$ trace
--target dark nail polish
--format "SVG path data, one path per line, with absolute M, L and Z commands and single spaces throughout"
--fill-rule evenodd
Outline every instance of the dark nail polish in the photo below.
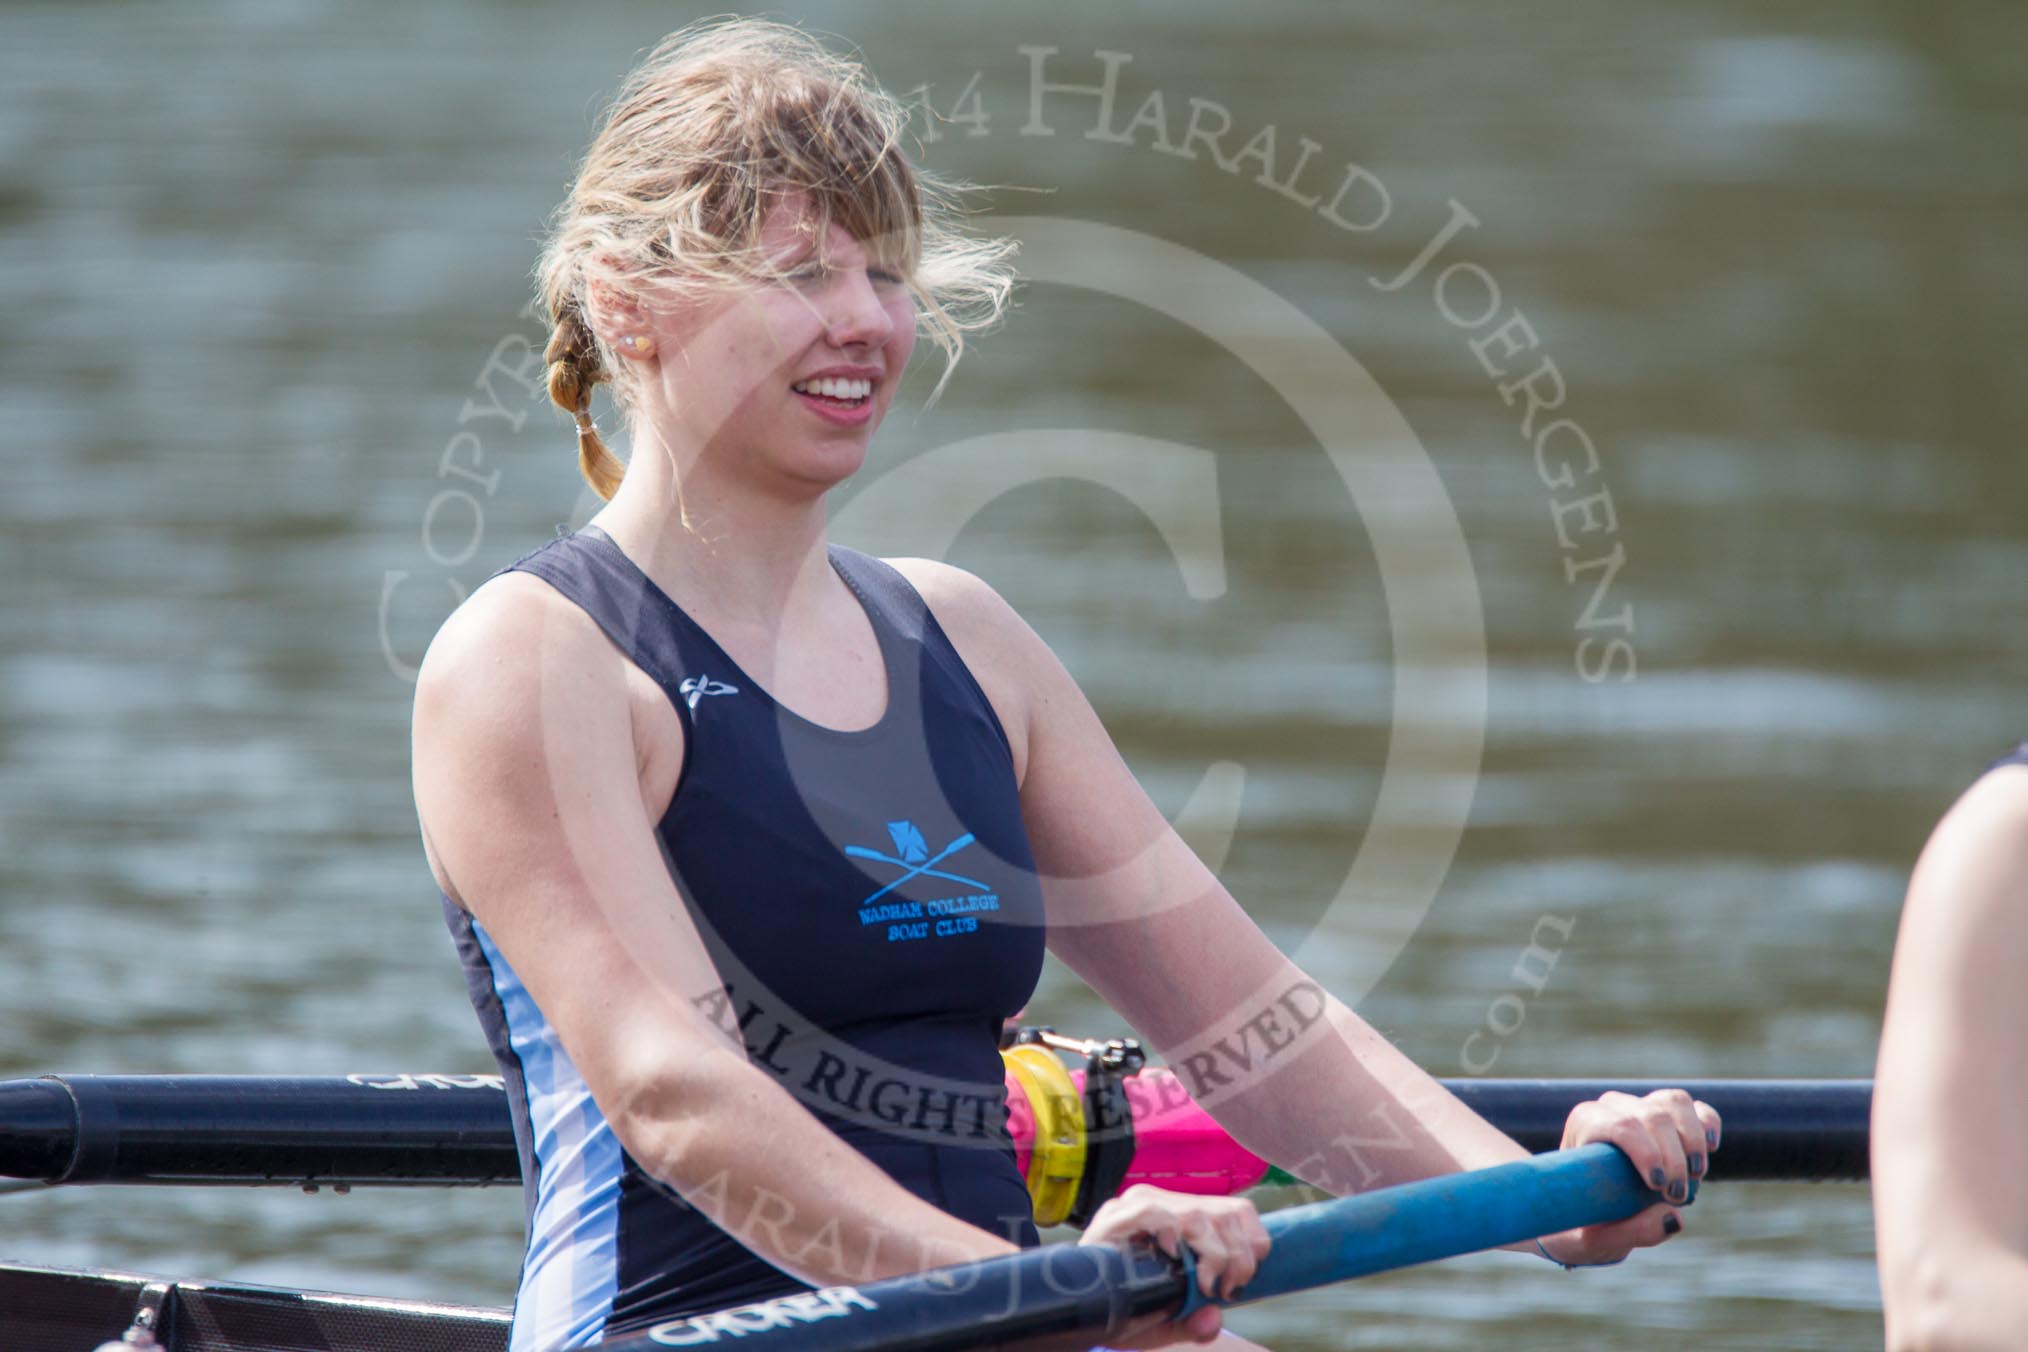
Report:
M 1708 1149 L 1715 1150 L 1718 1145 L 1718 1132 L 1707 1129 L 1705 1133 L 1706 1144 Z
M 1664 1218 L 1663 1227 L 1665 1235 L 1672 1236 L 1680 1232 L 1682 1228 L 1681 1220 L 1676 1216 L 1672 1214 Z
M 1649 1177 L 1651 1183 L 1656 1189 L 1660 1189 L 1664 1186 L 1665 1180 L 1664 1172 L 1659 1166 L 1651 1169 Z
M 1675 1181 L 1668 1186 L 1667 1194 L 1671 1201 L 1681 1204 L 1687 1202 L 1688 1191 L 1686 1182 L 1681 1181 Z
M 1702 1177 L 1706 1171 L 1706 1157 L 1702 1154 L 1692 1154 L 1688 1161 L 1689 1170 L 1693 1176 Z

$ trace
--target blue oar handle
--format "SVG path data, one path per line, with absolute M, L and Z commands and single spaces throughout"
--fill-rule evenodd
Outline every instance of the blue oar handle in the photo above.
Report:
M 1574 1228 L 1623 1220 L 1664 1199 L 1643 1181 L 1629 1159 L 1613 1145 L 1598 1143 L 1470 1172 L 1447 1175 L 1267 1215 L 1262 1219 L 1273 1245 L 1249 1284 L 1215 1303 L 1233 1305 L 1517 1242 Z M 1192 1270 L 1189 1292 L 1177 1319 L 1212 1301 L 1201 1295 Z
M 1177 1318 L 1202 1304 L 1186 1266 L 1139 1245 L 1129 1249 L 1097 1244 L 1048 1246 L 1005 1257 L 927 1271 L 858 1287 L 828 1288 L 665 1322 L 652 1329 L 603 1344 L 611 1352 L 656 1352 L 669 1347 L 737 1347 L 742 1352 L 956 1352 L 960 1349 L 1025 1347 L 1040 1338 L 1060 1347 L 1068 1334 L 1094 1344 L 1139 1316 L 1178 1309 Z M 1246 1288 L 1221 1304 L 1239 1303 L 1634 1215 L 1658 1199 L 1615 1147 L 1594 1146 L 1279 1212 L 1264 1218 L 1274 1241 L 1271 1252 Z

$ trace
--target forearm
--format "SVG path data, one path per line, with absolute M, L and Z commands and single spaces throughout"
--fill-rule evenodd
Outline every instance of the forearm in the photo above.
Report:
M 1361 1192 L 1449 1173 L 1487 1168 L 1529 1158 L 1525 1148 L 1473 1111 L 1344 1006 L 1327 999 L 1303 1049 L 1271 1073 L 1209 1106 L 1234 1139 L 1297 1176 L 1336 1194 Z M 1679 1092 L 1614 1104 L 1590 1103 L 1566 1126 L 1565 1141 L 1610 1140 L 1634 1158 L 1636 1168 L 1678 1187 L 1702 1173 L 1699 1157 L 1716 1128 L 1717 1118 Z M 1658 1243 L 1681 1230 L 1681 1219 L 1668 1207 L 1652 1206 L 1620 1223 L 1565 1231 L 1502 1246 L 1510 1250 L 1573 1265 L 1617 1262 L 1631 1246 Z
M 777 1267 L 815 1285 L 861 1283 L 957 1262 L 1016 1252 L 1014 1242 L 957 1219 L 913 1195 L 828 1129 L 768 1076 L 734 1055 L 693 1059 L 681 1074 L 644 1087 L 613 1120 L 622 1140 L 639 1163 L 740 1243 Z
M 1065 925 L 1052 932 L 1051 945 L 1164 1056 L 1191 1097 L 1246 1148 L 1304 1180 L 1334 1193 L 1349 1193 L 1527 1157 L 1522 1147 L 1476 1114 L 1269 943 L 1215 880 L 1205 879 L 1197 899 L 1159 912 L 1159 919 Z M 1160 872 L 1145 888 L 1153 896 L 1165 892 Z M 1194 859 L 1171 867 L 1190 875 Z
M 1481 1118 L 1335 998 L 1327 997 L 1324 1017 L 1307 1032 L 1305 1046 L 1291 1047 L 1281 1063 L 1243 1086 L 1206 1096 L 1206 1106 L 1238 1143 L 1315 1186 L 1342 1195 L 1437 1175 L 1505 1163 L 1528 1156 L 1522 1146 Z

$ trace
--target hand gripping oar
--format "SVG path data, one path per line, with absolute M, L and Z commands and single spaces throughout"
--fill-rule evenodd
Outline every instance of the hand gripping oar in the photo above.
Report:
M 1055 1245 L 1008 1257 L 949 1267 L 857 1287 L 837 1287 L 667 1322 L 639 1335 L 605 1343 L 612 1352 L 642 1352 L 667 1347 L 793 1348 L 798 1352 L 956 1352 L 960 1349 L 1021 1347 L 1043 1338 L 1065 1347 L 1064 1335 L 1077 1334 L 1097 1344 L 1137 1316 L 1172 1309 L 1181 1315 L 1207 1302 L 1196 1290 L 1190 1261 L 1102 1245 Z M 1615 1146 L 1592 1145 L 1265 1215 L 1272 1250 L 1245 1288 L 1218 1302 L 1233 1305 L 1576 1228 L 1626 1219 L 1660 1200 Z
M 1262 1218 L 1272 1240 L 1272 1250 L 1249 1284 L 1219 1304 L 1238 1304 L 1508 1244 L 1570 1229 L 1626 1219 L 1663 1200 L 1618 1148 L 1601 1142 L 1481 1170 L 1441 1176 L 1362 1195 L 1272 1213 Z M 1179 1317 L 1209 1302 L 1192 1283 Z M 1696 1198 L 1697 1180 L 1690 1180 L 1685 1206 Z

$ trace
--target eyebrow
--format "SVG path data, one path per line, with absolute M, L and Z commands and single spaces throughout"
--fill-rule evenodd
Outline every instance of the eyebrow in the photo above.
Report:
M 783 272 L 791 272 L 813 263 L 828 268 L 833 267 L 833 260 L 825 255 L 825 251 L 814 245 L 801 249 L 778 261 L 773 265 Z M 900 276 L 907 270 L 899 260 L 885 260 L 870 250 L 863 250 L 864 256 L 864 269 L 869 272 L 885 272 Z

